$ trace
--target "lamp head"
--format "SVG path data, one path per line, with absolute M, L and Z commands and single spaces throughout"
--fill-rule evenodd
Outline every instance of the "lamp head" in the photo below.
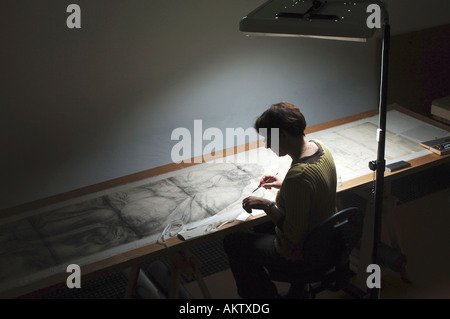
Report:
M 375 30 L 367 25 L 367 21 L 370 14 L 367 7 L 374 4 L 384 8 L 384 3 L 380 0 L 346 1 L 330 0 L 326 1 L 322 0 L 269 0 L 243 18 L 240 23 L 240 30 L 246 34 L 251 35 L 307 37 L 366 42 L 367 38 L 373 37 Z M 385 10 L 381 10 L 380 14 L 384 14 Z

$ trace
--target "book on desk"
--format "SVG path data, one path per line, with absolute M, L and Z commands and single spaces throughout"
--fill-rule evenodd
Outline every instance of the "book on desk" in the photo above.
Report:
M 437 120 L 446 124 L 450 125 L 450 96 L 449 96 L 434 100 L 433 101 L 431 105 L 431 115 Z

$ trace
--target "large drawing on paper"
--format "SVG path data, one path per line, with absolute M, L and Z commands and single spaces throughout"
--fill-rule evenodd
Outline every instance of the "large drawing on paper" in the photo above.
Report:
M 15 282 L 30 281 L 57 272 L 64 272 L 67 265 L 74 263 L 82 265 L 147 244 L 155 243 L 159 235 L 168 223 L 175 220 L 180 220 L 185 224 L 201 221 L 220 212 L 240 208 L 244 197 L 248 196 L 258 183 L 264 172 L 263 166 L 256 163 L 212 163 L 201 165 L 196 169 L 165 178 L 154 178 L 132 187 L 100 195 L 96 197 L 59 207 L 41 211 L 20 220 L 0 224 L 0 292 L 6 287 L 11 287 Z M 270 192 L 262 193 L 258 196 L 270 196 Z
M 377 149 L 378 145 L 376 139 L 377 125 L 370 122 L 364 122 L 354 126 L 339 128 L 331 132 L 317 135 L 317 139 L 325 143 L 330 150 L 334 158 L 337 169 L 337 174 L 342 177 L 360 172 L 369 173 L 367 169 L 369 162 L 377 159 Z M 386 136 L 385 157 L 387 161 L 398 159 L 414 153 L 423 151 L 423 148 L 416 143 L 407 138 L 388 130 Z

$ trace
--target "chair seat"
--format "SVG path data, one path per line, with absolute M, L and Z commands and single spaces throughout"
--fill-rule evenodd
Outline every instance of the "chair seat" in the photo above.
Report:
M 277 281 L 291 283 L 294 288 L 298 294 L 302 290 L 304 285 L 321 282 L 321 284 L 317 291 L 325 289 L 336 291 L 344 288 L 348 285 L 351 274 L 349 264 L 349 256 L 351 251 L 360 240 L 362 232 L 362 223 L 363 217 L 361 211 L 355 207 L 350 207 L 335 214 L 316 227 L 307 235 L 302 248 L 303 261 L 268 267 L 269 275 L 272 280 Z

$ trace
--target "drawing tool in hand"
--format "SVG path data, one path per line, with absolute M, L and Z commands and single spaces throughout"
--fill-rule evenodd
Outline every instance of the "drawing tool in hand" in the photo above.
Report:
M 258 186 L 257 188 L 252 191 L 252 193 L 253 193 L 258 190 L 261 186 Z M 267 177 L 264 181 L 266 182 L 268 178 Z M 275 176 L 278 175 L 278 171 L 275 175 Z

